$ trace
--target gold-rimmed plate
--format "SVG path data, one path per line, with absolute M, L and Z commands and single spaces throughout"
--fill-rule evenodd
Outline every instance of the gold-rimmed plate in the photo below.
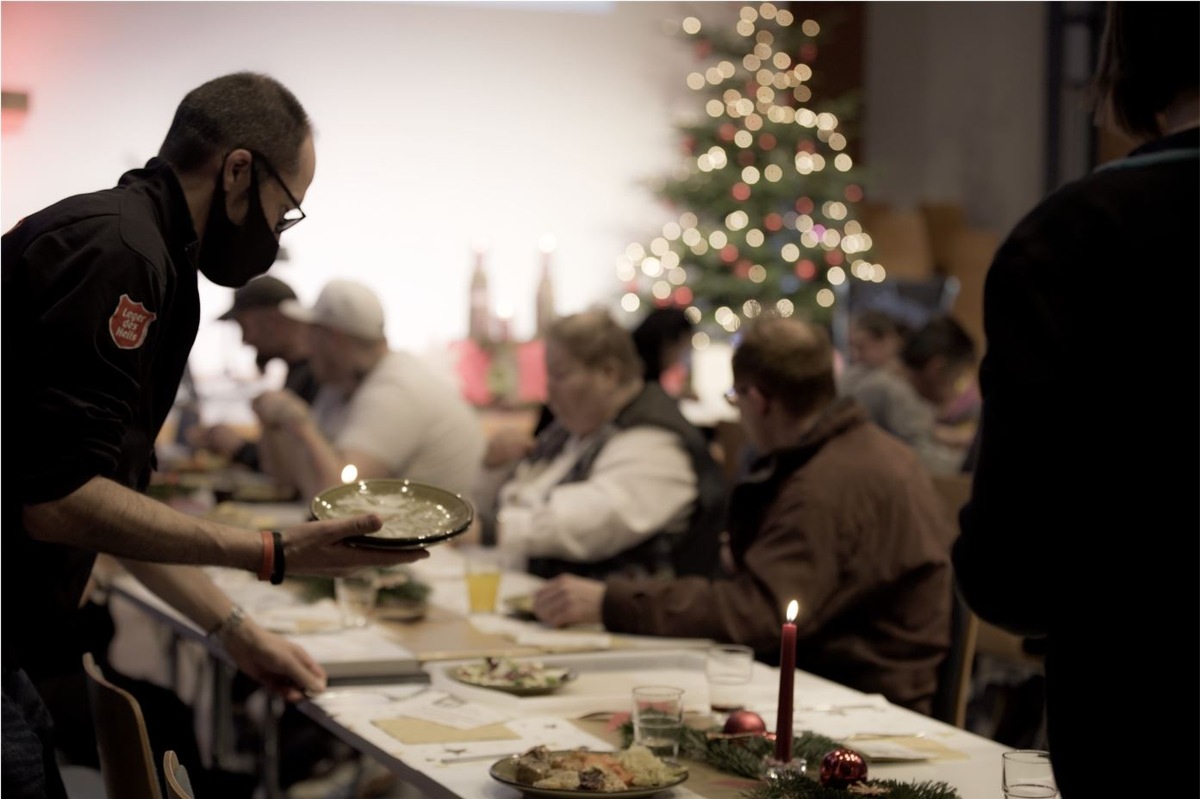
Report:
M 333 487 L 318 494 L 311 503 L 311 514 L 318 520 L 339 519 L 371 513 L 381 516 L 384 525 L 378 532 L 345 538 L 344 543 L 352 546 L 383 549 L 408 549 L 421 548 L 448 540 L 466 531 L 472 523 L 474 512 L 469 502 L 459 495 L 440 488 L 407 480 L 382 478 L 360 480 Z

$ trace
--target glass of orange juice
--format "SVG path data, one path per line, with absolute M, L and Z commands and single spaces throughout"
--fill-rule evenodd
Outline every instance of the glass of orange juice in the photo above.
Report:
M 468 600 L 468 608 L 471 613 L 495 613 L 496 609 L 501 573 L 501 569 L 499 552 L 493 547 L 471 547 L 463 549 Z

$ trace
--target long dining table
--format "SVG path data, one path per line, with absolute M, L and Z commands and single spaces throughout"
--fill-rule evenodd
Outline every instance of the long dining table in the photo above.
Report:
M 374 620 L 364 628 L 341 628 L 331 599 L 312 601 L 299 593 L 257 582 L 251 574 L 222 569 L 209 569 L 215 580 L 256 619 L 304 646 L 331 673 L 330 689 L 298 704 L 299 710 L 344 742 L 379 761 L 426 798 L 517 799 L 521 793 L 491 777 L 490 769 L 498 760 L 534 747 L 612 749 L 622 745 L 622 723 L 628 716 L 631 688 L 638 684 L 670 685 L 684 689 L 685 722 L 700 729 L 712 726 L 705 673 L 706 640 L 616 635 L 599 628 L 550 629 L 533 620 L 503 613 L 468 613 L 462 552 L 449 545 L 432 547 L 430 558 L 407 567 L 413 577 L 431 588 L 424 617 L 406 622 Z M 1001 744 L 802 671 L 795 672 L 793 729 L 826 735 L 865 755 L 871 779 L 946 783 L 963 799 L 993 799 L 1000 795 Z M 119 631 L 123 619 L 151 620 L 175 641 L 188 641 L 226 682 L 232 667 L 197 628 L 125 574 L 117 574 L 107 583 Z M 526 660 L 568 668 L 578 675 L 557 692 L 539 696 L 517 696 L 465 684 L 454 678 L 455 667 L 488 657 Z M 661 794 L 659 799 L 736 799 L 753 787 L 754 781 L 717 771 L 705 763 L 685 759 L 689 780 Z M 772 729 L 779 703 L 779 669 L 756 662 L 744 699 L 745 708 L 761 716 Z M 539 579 L 511 569 L 502 573 L 499 609 L 537 590 Z M 303 508 L 250 506 L 252 512 L 289 524 Z M 229 705 L 211 700 L 213 729 L 225 723 Z M 278 774 L 277 750 L 260 767 L 267 778 Z M 266 796 L 281 795 L 273 779 L 265 778 Z M 174 646 L 163 658 L 178 657 Z

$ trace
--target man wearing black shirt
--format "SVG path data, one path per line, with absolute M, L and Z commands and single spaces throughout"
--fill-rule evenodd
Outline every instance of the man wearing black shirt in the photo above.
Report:
M 215 638 L 242 671 L 292 700 L 325 687 L 324 671 L 304 650 L 247 619 L 197 565 L 241 568 L 277 584 L 286 572 L 337 574 L 421 558 L 342 546 L 343 537 L 380 529 L 381 519 L 371 515 L 254 533 L 176 512 L 142 494 L 154 467 L 154 442 L 176 396 L 200 318 L 198 275 L 233 288 L 266 271 L 275 259 L 281 233 L 304 217 L 300 205 L 316 171 L 313 137 L 307 114 L 289 90 L 265 75 L 238 73 L 211 80 L 184 96 L 157 158 L 123 176 L 116 188 L 68 198 L 24 218 L 1 239 L 6 347 L 2 377 L 8 388 L 3 405 L 5 471 L 2 663 L 3 757 L 0 761 L 4 797 L 65 797 L 54 754 L 49 717 L 24 668 L 79 607 L 97 552 L 115 555 L 141 582 Z M 34 431 L 37 447 L 15 432 Z

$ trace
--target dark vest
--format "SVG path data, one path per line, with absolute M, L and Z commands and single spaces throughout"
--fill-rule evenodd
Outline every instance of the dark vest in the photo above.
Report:
M 689 575 L 712 576 L 717 572 L 719 561 L 719 535 L 724 525 L 726 490 L 723 474 L 709 452 L 705 437 L 682 416 L 676 401 L 666 394 L 657 382 L 650 382 L 637 397 L 604 427 L 559 484 L 583 481 L 590 475 L 594 462 L 612 436 L 623 430 L 643 426 L 659 427 L 676 434 L 686 448 L 697 479 L 697 497 L 686 527 L 678 532 L 662 531 L 639 544 L 605 560 L 593 562 L 575 562 L 549 558 L 531 558 L 527 569 L 534 575 L 549 578 L 564 572 L 600 579 L 613 574 L 668 577 Z M 571 434 L 556 421 L 540 435 L 531 459 L 553 458 L 562 450 Z

